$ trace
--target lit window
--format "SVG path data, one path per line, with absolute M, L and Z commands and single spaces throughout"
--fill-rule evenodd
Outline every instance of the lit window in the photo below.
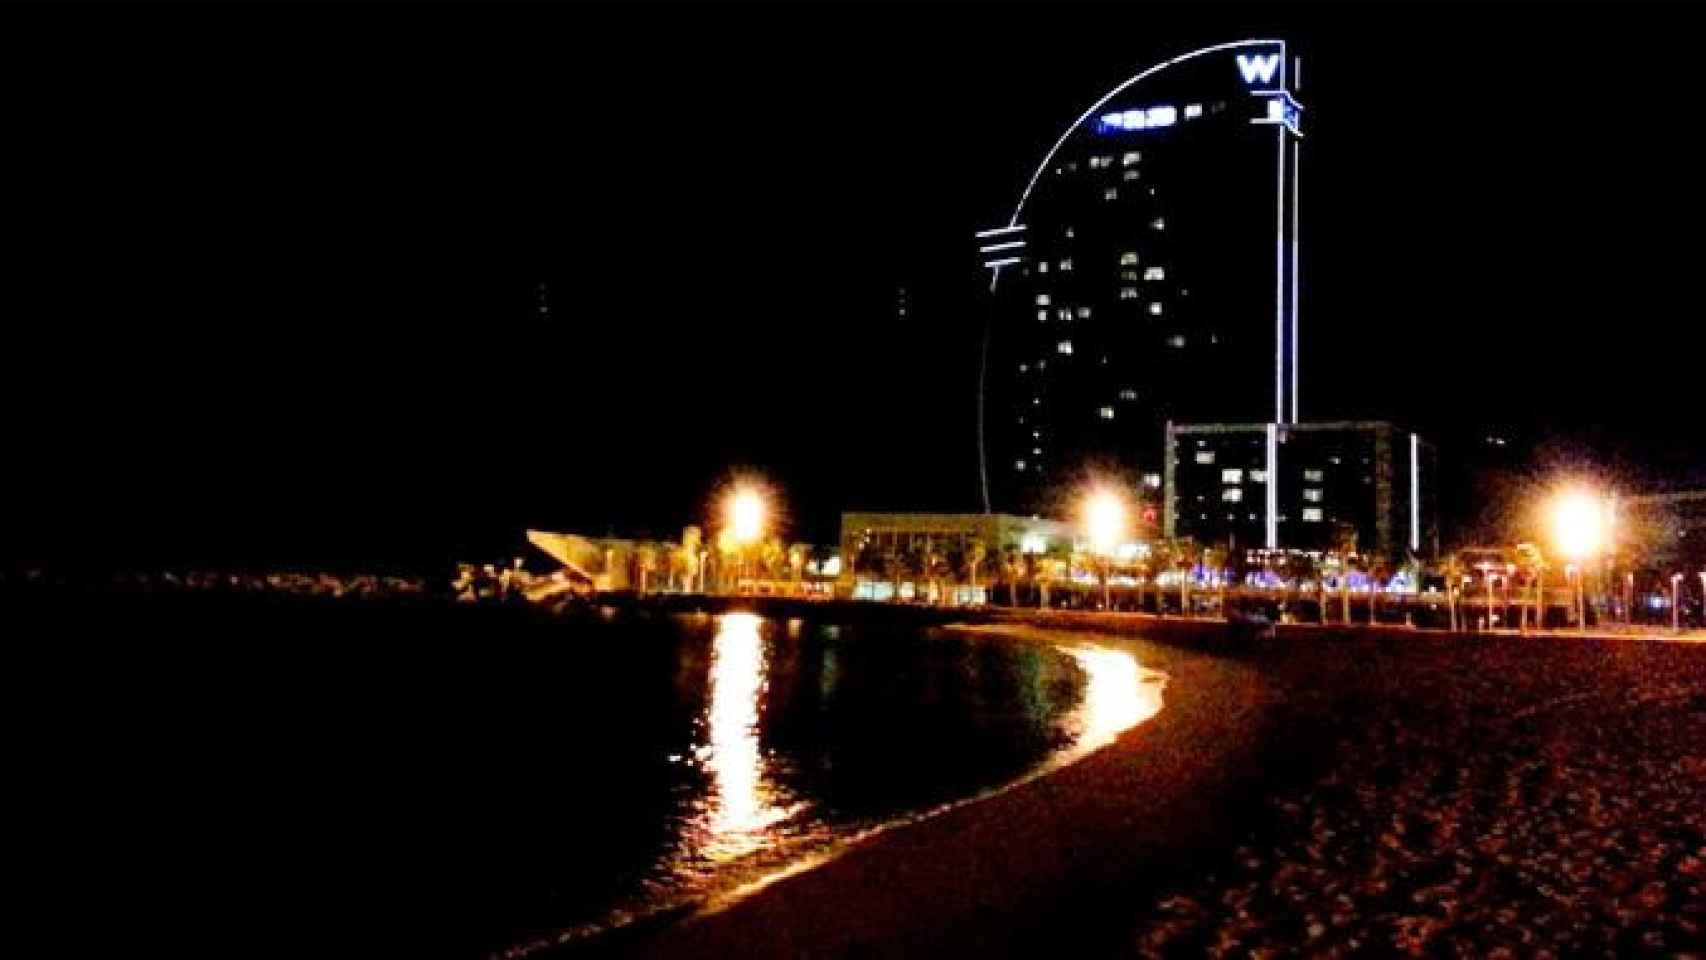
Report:
M 1137 270 L 1120 270 L 1120 278 L 1122 282 L 1137 283 L 1141 276 Z
M 1137 398 L 1137 392 L 1132 388 L 1122 389 L 1119 393 L 1119 399 L 1126 401 L 1135 401 Z
M 1015 463 L 1015 470 L 1023 472 L 1026 468 L 1026 461 L 1022 460 L 1017 460 Z
M 1072 312 L 1070 308 L 1063 307 L 1058 310 L 1058 316 L 1061 321 L 1070 321 L 1072 318 Z
M 1121 287 L 1119 296 L 1121 300 L 1126 300 L 1137 299 L 1138 295 L 1137 287 Z
M 1158 473 L 1145 473 L 1142 478 L 1145 486 L 1151 489 L 1158 489 L 1161 485 L 1161 475 Z
M 1130 167 L 1141 161 L 1141 153 L 1137 151 L 1127 151 L 1122 158 L 1122 166 Z
M 1109 167 L 1112 163 L 1112 156 L 1097 156 L 1091 158 L 1089 162 L 1092 169 L 1097 169 Z
M 1036 305 L 1041 306 L 1050 306 L 1051 300 L 1048 294 L 1037 294 L 1035 300 Z
M 1177 334 L 1167 338 L 1165 342 L 1171 347 L 1177 348 L 1181 348 L 1185 347 L 1187 342 L 1185 336 L 1181 334 Z
M 1222 483 L 1233 484 L 1241 483 L 1243 479 L 1243 471 L 1239 468 L 1224 468 L 1222 471 Z
M 1251 470 L 1249 478 L 1252 483 L 1265 483 L 1267 479 L 1267 474 L 1265 470 Z
M 1079 319 L 1088 319 L 1091 315 L 1091 309 L 1088 307 L 1082 306 L 1077 308 L 1076 314 Z
M 1028 372 L 1029 367 L 1027 363 L 1022 363 L 1018 365 L 1019 372 L 1023 373 Z
M 1033 405 L 1040 405 L 1040 398 L 1034 397 L 1032 401 Z
M 1323 509 L 1316 507 L 1307 507 L 1302 509 L 1302 519 L 1306 522 L 1319 522 L 1323 520 Z
M 1128 169 L 1123 172 L 1122 179 L 1128 182 L 1135 181 L 1140 178 L 1140 171 L 1136 169 Z
M 1223 502 L 1241 502 L 1242 498 L 1242 489 L 1237 487 L 1229 487 L 1223 489 L 1221 494 Z
M 1071 271 L 1073 267 L 1073 262 L 1069 257 L 1068 259 L 1064 259 L 1059 262 L 1059 269 L 1063 271 Z
M 1046 260 L 1038 263 L 1037 268 L 1039 273 L 1046 274 L 1049 270 L 1049 264 Z
M 1201 103 L 1187 104 L 1184 110 L 1184 115 L 1187 120 L 1192 119 L 1196 119 L 1202 115 L 1203 109 Z
M 1057 353 L 1064 355 L 1071 355 L 1073 352 L 1073 346 L 1071 340 L 1062 340 L 1057 345 Z
M 1303 477 L 1306 482 L 1322 482 L 1324 474 L 1323 470 L 1318 468 L 1311 468 L 1303 470 Z
M 1316 488 L 1307 488 L 1303 490 L 1303 499 L 1308 502 L 1317 503 L 1321 502 L 1323 498 L 1323 490 Z
M 1160 231 L 1165 229 L 1165 221 L 1164 217 L 1158 217 L 1153 220 L 1150 223 L 1151 228 L 1155 230 Z
M 1144 270 L 1143 278 L 1147 281 L 1157 281 L 1165 279 L 1165 271 L 1163 267 L 1157 266 L 1151 266 Z
M 1163 306 L 1161 302 L 1156 301 L 1149 303 L 1148 307 L 1149 313 L 1154 316 L 1158 316 L 1162 314 L 1163 310 Z
M 1064 228 L 1064 236 L 1069 239 L 1074 238 L 1075 236 L 1075 231 L 1073 227 L 1069 226 Z
M 1215 461 L 1215 451 L 1206 449 L 1200 449 L 1195 452 L 1195 462 L 1198 464 L 1213 464 Z
M 1116 412 L 1112 406 L 1102 406 L 1099 410 L 1100 417 L 1105 420 L 1113 420 Z
M 1047 322 L 1048 318 L 1048 312 L 1045 310 L 1037 310 L 1037 320 L 1040 322 Z
M 1034 439 L 1040 439 L 1040 430 L 1033 430 L 1032 433 Z
M 1118 189 L 1115 187 L 1107 187 L 1103 193 L 1103 199 L 1109 201 L 1117 199 L 1118 195 Z
M 1177 118 L 1177 109 L 1172 106 L 1158 106 L 1149 108 L 1146 115 L 1146 122 L 1149 127 L 1166 126 L 1174 124 Z
M 1126 251 L 1121 253 L 1119 263 L 1122 266 L 1136 265 L 1139 262 L 1137 253 L 1133 251 Z

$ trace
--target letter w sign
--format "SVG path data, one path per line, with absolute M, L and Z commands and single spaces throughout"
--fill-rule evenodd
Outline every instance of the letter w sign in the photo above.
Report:
M 1261 55 L 1239 54 L 1236 57 L 1237 64 L 1244 81 L 1247 85 L 1272 83 L 1279 65 L 1280 55 L 1275 53 Z

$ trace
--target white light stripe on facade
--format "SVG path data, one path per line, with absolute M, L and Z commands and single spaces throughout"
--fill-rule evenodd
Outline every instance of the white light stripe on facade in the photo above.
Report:
M 983 230 L 975 233 L 976 238 L 982 238 L 1015 232 L 1026 229 L 1026 226 L 1015 223 L 1007 226 Z
M 1279 44 L 1281 55 L 1281 88 L 1286 87 L 1285 76 L 1287 58 L 1285 41 L 1277 39 L 1249 39 L 1213 45 L 1188 52 L 1148 68 L 1128 79 L 1106 94 L 1078 117 L 1052 146 L 1030 179 L 1016 208 L 1011 222 L 1015 225 L 1037 182 L 1061 147 L 1083 123 L 1098 112 L 1105 104 L 1130 87 L 1154 74 L 1180 63 L 1200 56 L 1228 50 L 1261 45 Z
M 1291 319 L 1290 328 L 1291 350 L 1291 420 L 1293 424 L 1299 422 L 1299 376 L 1298 371 L 1299 349 L 1299 335 L 1298 304 L 1300 293 L 1298 274 L 1299 268 L 1299 241 L 1298 237 L 1300 213 L 1299 197 L 1300 165 L 1300 140 L 1294 140 L 1292 155 L 1292 201 L 1291 208 L 1292 224 L 1291 247 Z
M 1284 389 L 1285 375 L 1284 365 L 1285 267 L 1285 150 L 1286 146 L 1284 128 L 1280 126 L 1277 130 L 1279 161 L 1278 159 L 1276 242 L 1276 349 L 1275 376 L 1275 411 L 1273 419 L 1276 423 L 1285 421 Z
M 1420 547 L 1419 463 L 1419 439 L 1417 434 L 1410 433 L 1410 546 L 1412 551 L 1419 551 Z
M 1279 477 L 1277 459 L 1277 423 L 1266 424 L 1266 482 L 1265 499 L 1266 525 L 1265 545 L 1268 550 L 1277 550 L 1277 514 Z
M 993 244 L 980 247 L 980 252 L 988 253 L 1007 249 L 1011 249 L 1025 246 L 1027 241 L 1020 240 Z
M 988 262 L 983 265 L 987 268 L 998 268 L 1002 266 L 1014 264 L 1020 262 L 1022 258 L 1016 257 L 1010 257 Z

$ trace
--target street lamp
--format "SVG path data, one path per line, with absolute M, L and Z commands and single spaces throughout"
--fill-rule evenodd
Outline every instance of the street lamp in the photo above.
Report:
M 1104 609 L 1111 609 L 1109 574 L 1110 556 L 1125 534 L 1128 522 L 1126 504 L 1117 493 L 1107 488 L 1091 491 L 1085 502 L 1082 516 L 1085 534 L 1092 550 L 1101 559 L 1104 594 Z
M 738 559 L 736 588 L 738 593 L 738 580 L 743 576 L 747 549 L 762 537 L 766 520 L 766 505 L 762 495 L 755 487 L 741 486 L 735 488 L 728 496 L 725 506 L 725 528 L 736 546 Z
M 1607 539 L 1608 511 L 1601 499 L 1583 490 L 1574 489 L 1561 492 L 1553 501 L 1550 512 L 1553 535 L 1560 553 L 1580 565 L 1576 573 L 1576 603 L 1579 628 L 1585 633 L 1585 562 L 1602 550 Z

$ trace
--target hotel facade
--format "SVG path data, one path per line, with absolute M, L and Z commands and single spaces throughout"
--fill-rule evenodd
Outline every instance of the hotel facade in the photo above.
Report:
M 1168 422 L 1298 421 L 1298 214 L 1302 108 L 1296 99 L 1301 67 L 1282 40 L 1254 39 L 1200 48 L 1143 70 L 1095 101 L 1061 133 L 1024 186 L 1008 222 L 977 233 L 990 293 L 979 400 L 980 482 L 986 511 L 1059 513 L 1049 499 L 1088 469 L 1125 475 L 1159 497 Z

